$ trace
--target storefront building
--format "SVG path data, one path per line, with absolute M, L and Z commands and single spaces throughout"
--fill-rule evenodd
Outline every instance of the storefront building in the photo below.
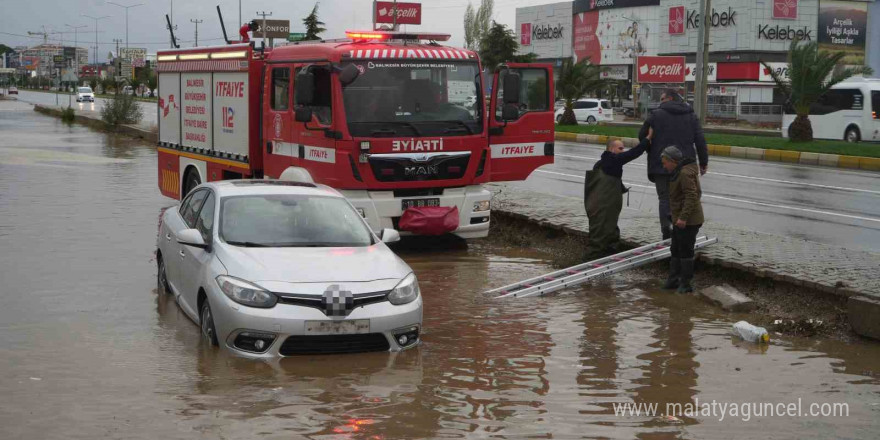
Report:
M 709 112 L 712 117 L 751 120 L 755 122 L 776 122 L 780 120 L 783 97 L 776 93 L 770 72 L 761 62 L 766 62 L 779 73 L 784 74 L 788 49 L 795 38 L 810 42 L 818 42 L 823 49 L 847 51 L 846 63 L 855 65 L 876 64 L 880 67 L 880 55 L 868 56 L 865 48 L 875 41 L 873 52 L 880 52 L 880 10 L 873 2 L 832 0 L 716 0 L 712 2 L 709 59 Z M 609 77 L 631 80 L 637 69 L 647 67 L 637 65 L 638 57 L 659 56 L 683 56 L 684 82 L 690 96 L 694 87 L 697 44 L 701 21 L 698 0 L 575 0 L 571 5 L 571 54 L 577 61 L 585 58 L 609 68 Z M 872 15 L 878 17 L 869 24 L 869 7 Z
M 518 54 L 535 54 L 538 62 L 546 62 L 554 65 L 556 72 L 562 64 L 562 60 L 572 57 L 572 41 L 571 32 L 572 2 L 562 2 L 550 4 L 520 8 L 516 9 L 516 23 L 517 37 L 520 44 Z

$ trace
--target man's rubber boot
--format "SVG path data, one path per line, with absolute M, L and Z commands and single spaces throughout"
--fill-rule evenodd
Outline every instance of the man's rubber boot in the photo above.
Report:
M 694 258 L 680 258 L 681 272 L 680 281 L 677 293 L 684 294 L 693 292 L 692 282 L 694 274 Z
M 662 289 L 667 290 L 673 290 L 679 287 L 679 280 L 681 273 L 681 260 L 678 258 L 671 258 L 669 272 L 668 277 L 664 284 L 663 283 Z

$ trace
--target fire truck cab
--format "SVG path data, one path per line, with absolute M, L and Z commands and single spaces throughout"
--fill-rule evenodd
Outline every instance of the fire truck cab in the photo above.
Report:
M 165 196 L 181 199 L 200 182 L 237 178 L 271 178 L 313 182 L 337 188 L 355 206 L 375 232 L 388 227 L 415 234 L 453 233 L 465 239 L 488 235 L 491 193 L 482 186 L 488 182 L 525 180 L 534 169 L 554 161 L 553 72 L 548 64 L 509 64 L 498 66 L 488 87 L 484 85 L 480 61 L 473 51 L 439 45 L 448 35 L 369 31 L 347 33 L 348 39 L 296 43 L 259 51 L 252 43 L 159 52 L 159 187 Z

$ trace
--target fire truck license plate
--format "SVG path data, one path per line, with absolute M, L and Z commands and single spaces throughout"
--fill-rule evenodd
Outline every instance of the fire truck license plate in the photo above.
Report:
M 405 210 L 409 208 L 418 207 L 436 207 L 440 206 L 440 198 L 429 198 L 427 199 L 404 199 L 402 202 L 402 209 Z

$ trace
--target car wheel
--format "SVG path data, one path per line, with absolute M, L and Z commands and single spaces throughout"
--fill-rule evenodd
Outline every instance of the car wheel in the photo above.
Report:
M 201 181 L 197 171 L 191 169 L 186 175 L 183 188 L 184 188 L 184 192 L 181 196 L 181 200 L 187 196 L 195 187 L 201 184 Z
M 157 289 L 160 294 L 167 294 L 171 292 L 168 286 L 167 275 L 165 266 L 163 258 L 160 255 L 157 260 L 158 269 L 157 272 Z
M 202 335 L 208 343 L 214 346 L 219 346 L 212 313 L 207 299 L 205 299 L 200 312 L 200 326 Z
M 556 121 L 557 123 L 561 123 L 563 116 L 562 114 L 561 114 L 556 117 Z
M 591 125 L 594 124 L 596 124 L 597 121 L 595 117 L 593 116 L 589 116 L 587 119 L 587 123 Z
M 846 130 L 844 137 L 844 140 L 848 142 L 854 143 L 860 141 L 860 134 L 858 129 L 854 127 L 851 127 Z

